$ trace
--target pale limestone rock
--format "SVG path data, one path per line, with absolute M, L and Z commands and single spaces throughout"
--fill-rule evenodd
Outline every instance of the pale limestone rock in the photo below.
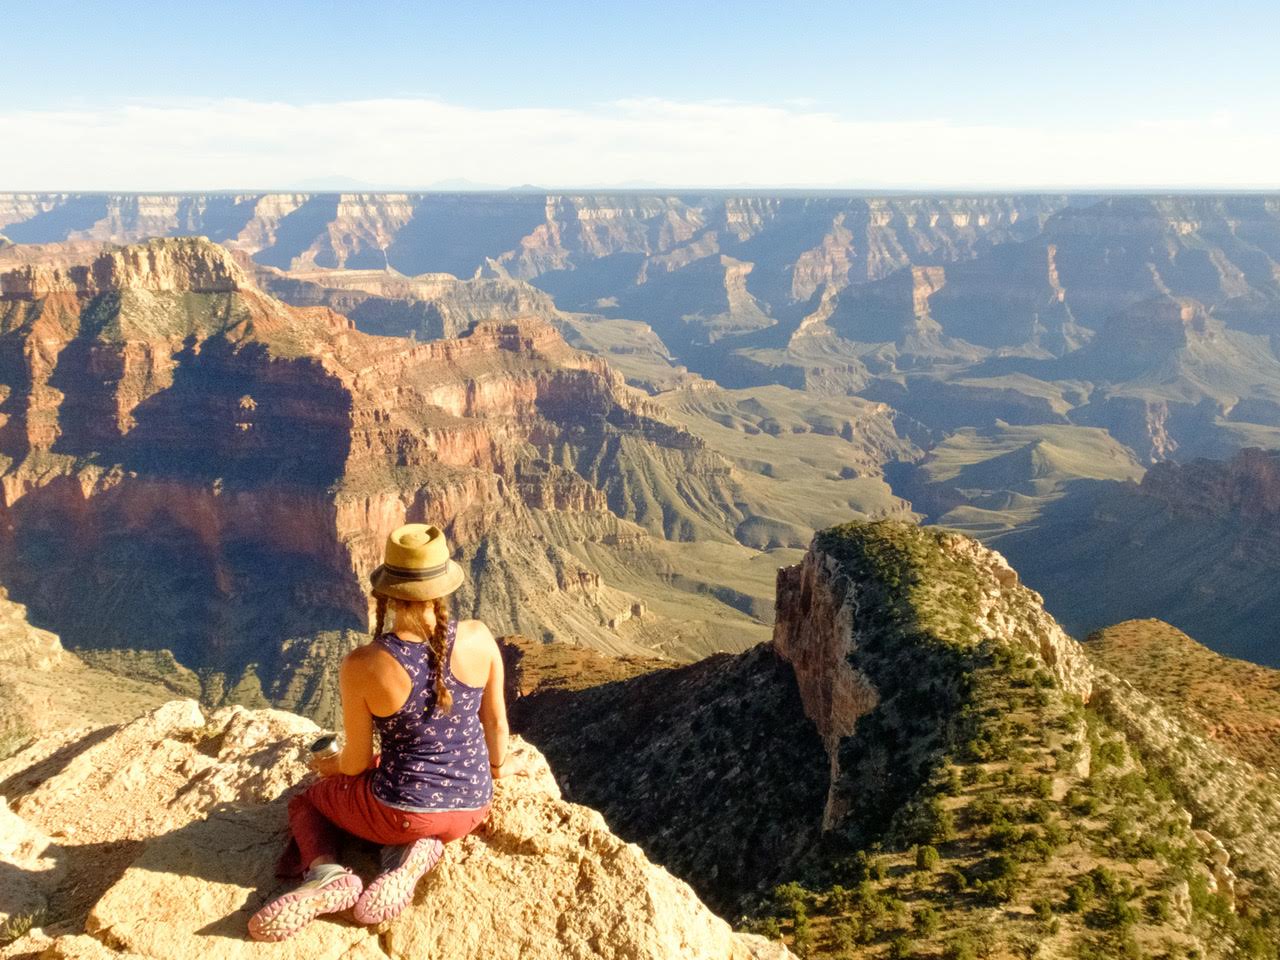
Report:
M 100 732 L 71 759 L 37 761 L 41 781 L 17 799 L 30 824 L 7 815 L 35 839 L 4 859 L 16 866 L 37 846 L 66 852 L 71 860 L 69 888 L 103 866 L 75 858 L 76 846 L 51 848 L 36 827 L 56 820 L 82 844 L 130 840 L 137 844 L 83 921 L 86 934 L 31 935 L 13 956 L 92 960 L 107 956 L 159 960 L 234 960 L 261 957 L 285 960 L 384 960 L 488 958 L 663 960 L 785 960 L 790 956 L 781 945 L 737 933 L 700 903 L 688 886 L 648 861 L 638 847 L 614 837 L 598 813 L 564 801 L 541 754 L 518 740 L 512 745 L 527 774 L 499 782 L 492 816 L 481 832 L 449 847 L 444 862 L 420 887 L 413 906 L 380 931 L 355 925 L 346 917 L 323 917 L 285 944 L 257 944 L 247 938 L 247 920 L 259 907 L 289 886 L 272 875 L 286 835 L 285 797 L 308 775 L 301 758 L 315 724 L 284 712 L 230 707 L 206 717 L 193 701 L 174 701 L 129 724 Z M 374 864 L 369 850 L 353 844 L 349 862 L 367 878 Z
M 414 907 L 388 926 L 384 942 L 391 957 L 401 960 L 426 956 L 446 960 L 484 956 L 490 960 L 592 960 L 603 957 L 765 957 L 767 944 L 737 935 L 702 906 L 689 887 L 648 862 L 639 848 L 614 837 L 597 812 L 524 789 L 512 790 L 505 786 L 490 827 L 480 836 L 468 837 L 451 850 L 447 861 L 419 887 Z
M 1210 879 L 1210 889 L 1224 897 L 1233 909 L 1235 902 L 1235 874 L 1230 867 L 1230 854 L 1221 841 L 1207 830 L 1197 829 L 1193 834 L 1207 852 L 1209 862 L 1204 865 Z
M 1178 882 L 1173 888 L 1170 896 L 1173 913 L 1187 926 L 1191 923 L 1193 915 L 1193 907 L 1190 892 L 1190 886 L 1188 881 L 1184 879 Z
M 1019 582 L 1017 574 L 1002 555 L 963 535 L 951 534 L 943 538 L 943 548 L 954 557 L 971 565 L 976 573 L 987 580 L 974 615 L 976 623 L 987 637 L 1012 642 L 1041 659 L 1062 687 L 1087 702 L 1092 695 L 1094 668 L 1079 643 L 1064 632 L 1054 618 L 1044 610 L 1042 597 Z
M 65 865 L 56 846 L 48 836 L 13 812 L 4 798 L 0 796 L 0 925 L 13 916 L 37 914 L 47 906 L 48 895 L 65 874 Z

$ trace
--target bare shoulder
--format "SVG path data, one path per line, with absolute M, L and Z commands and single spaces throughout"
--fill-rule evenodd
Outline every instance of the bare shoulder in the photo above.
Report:
M 468 657 L 483 659 L 490 663 L 503 656 L 498 651 L 498 641 L 494 639 L 493 632 L 482 620 L 458 620 L 458 645 Z
M 459 620 L 457 630 L 457 641 L 473 649 L 492 647 L 496 649 L 496 642 L 493 634 L 489 627 L 481 620 Z
M 371 641 L 350 651 L 344 658 L 340 667 L 340 675 L 355 680 L 361 679 L 380 673 L 387 665 L 395 663 L 395 659 L 377 644 Z

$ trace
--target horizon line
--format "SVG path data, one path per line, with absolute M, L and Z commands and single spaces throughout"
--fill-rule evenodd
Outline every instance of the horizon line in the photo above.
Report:
M 243 194 L 305 194 L 313 196 L 348 196 L 398 194 L 436 195 L 486 195 L 490 196 L 608 194 L 665 195 L 688 193 L 838 195 L 850 196 L 907 195 L 1138 195 L 1167 194 L 1246 195 L 1280 193 L 1280 183 L 1273 185 L 1243 186 L 1166 185 L 1056 186 L 1051 185 L 998 187 L 926 186 L 842 187 L 816 186 L 608 186 L 529 186 L 469 188 L 397 187 L 326 188 L 306 187 L 237 187 L 153 189 L 79 188 L 0 188 L 0 196 L 33 195 L 101 196 L 168 196 L 198 194 L 238 195 Z

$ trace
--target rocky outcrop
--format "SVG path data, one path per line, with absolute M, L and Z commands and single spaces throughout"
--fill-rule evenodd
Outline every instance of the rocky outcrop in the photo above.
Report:
M 69 293 L 84 299 L 124 289 L 161 293 L 228 293 L 251 287 L 249 279 L 232 259 L 200 238 L 182 238 L 131 247 L 109 248 L 85 265 L 48 266 L 31 264 L 0 273 L 0 297 L 11 300 L 43 298 L 56 293 Z
M 1169 462 L 1158 464 L 1146 473 L 1140 485 L 1140 492 L 1164 504 L 1174 512 L 1192 515 L 1234 519 L 1264 540 L 1280 529 L 1280 453 L 1247 447 L 1228 461 L 1198 459 L 1185 464 Z
M 563 801 L 540 755 L 525 744 L 513 748 L 527 773 L 499 782 L 492 814 L 481 831 L 449 847 L 441 865 L 421 883 L 407 912 L 377 931 L 339 917 L 320 920 L 285 945 L 254 944 L 245 933 L 248 916 L 282 888 L 272 872 L 285 835 L 285 800 L 307 775 L 301 756 L 318 729 L 306 719 L 279 712 L 229 708 L 207 715 L 192 701 L 174 701 L 131 723 L 84 738 L 69 737 L 50 754 L 50 744 L 38 745 L 0 765 L 0 787 L 13 801 L 13 813 L 0 806 L 0 863 L 29 877 L 35 892 L 5 884 L 6 907 L 27 896 L 21 909 L 38 909 L 37 896 L 46 900 L 40 928 L 0 953 L 78 960 L 108 955 L 177 960 L 199 957 L 463 958 L 653 958 L 686 956 L 709 960 L 782 960 L 790 955 L 778 944 L 735 933 L 698 901 L 689 888 L 612 834 L 598 813 Z M 348 849 L 349 862 L 368 873 L 375 862 L 367 848 Z
M 1163 772 L 1173 782 L 1178 798 L 1193 815 L 1209 886 L 1234 906 L 1237 894 L 1237 874 L 1245 876 L 1255 895 L 1270 898 L 1280 886 L 1280 795 L 1276 773 L 1260 769 L 1227 751 L 1163 708 L 1129 681 L 1104 670 L 1097 671 L 1097 709 L 1139 746 L 1148 762 Z
M 477 322 L 504 321 L 533 317 L 551 321 L 562 318 L 550 296 L 525 282 L 499 274 L 463 279 L 443 273 L 407 277 L 393 270 L 293 270 L 287 274 L 271 268 L 257 267 L 254 276 L 263 289 L 295 306 L 325 306 L 348 317 L 364 332 L 382 335 L 413 336 L 420 340 L 460 336 Z
M 1211 335 L 1204 305 L 1188 298 L 1159 297 L 1137 303 L 1113 317 L 1105 324 L 1095 343 L 1095 349 L 1123 358 L 1124 362 L 1143 364 L 1157 362 L 1165 356 L 1188 345 L 1191 339 Z
M 1042 596 L 1020 582 L 1018 575 L 1000 553 L 984 546 L 974 539 L 957 534 L 943 534 L 939 545 L 951 561 L 969 567 L 978 577 L 975 607 L 969 612 L 982 637 L 998 639 L 1034 656 L 1050 671 L 1061 688 L 1087 702 L 1092 694 L 1093 666 L 1078 642 L 1067 635 L 1053 617 L 1044 610 Z
M 822 829 L 829 830 L 838 824 L 847 810 L 847 801 L 836 788 L 840 781 L 839 742 L 854 733 L 858 719 L 878 706 L 879 696 L 869 679 L 851 666 L 850 656 L 857 641 L 853 627 L 855 592 L 836 559 L 810 549 L 800 564 L 780 569 L 777 578 L 777 609 L 772 643 L 775 650 L 793 666 L 807 718 L 814 722 L 830 761 L 829 784 Z
M 1072 412 L 1072 419 L 1079 424 L 1101 427 L 1132 449 L 1142 462 L 1153 464 L 1170 459 L 1177 454 L 1180 444 L 1175 435 L 1188 418 L 1185 406 L 1174 404 L 1162 399 L 1151 399 L 1133 396 L 1112 396 L 1098 399 Z
M 772 646 L 792 665 L 807 717 L 814 723 L 828 753 L 830 768 L 823 830 L 832 830 L 842 822 L 851 801 L 841 765 L 842 743 L 856 732 L 859 720 L 879 707 L 882 698 L 872 679 L 857 666 L 863 641 L 858 606 L 880 603 L 874 596 L 882 587 L 830 548 L 824 549 L 824 537 L 817 538 L 799 564 L 778 570 L 777 603 Z M 939 534 L 937 546 L 946 562 L 978 580 L 970 590 L 971 607 L 964 612 L 982 636 L 1027 651 L 1050 670 L 1062 688 L 1087 700 L 1092 690 L 1093 666 L 1080 648 L 1043 609 L 1041 597 L 1024 586 L 1002 556 L 966 536 Z M 942 575 L 922 569 L 915 576 L 936 578 Z
M 887 521 L 851 523 L 820 532 L 801 563 L 779 572 L 775 640 L 746 653 L 586 688 L 535 689 L 516 701 L 513 718 L 546 752 L 567 793 L 599 803 L 613 825 L 705 893 L 803 942 L 805 925 L 777 908 L 785 896 L 836 926 L 853 917 L 869 947 L 901 937 L 901 919 L 873 919 L 862 904 L 881 896 L 889 903 L 923 897 L 941 914 L 941 936 L 916 930 L 915 952 L 938 954 L 964 930 L 1008 945 L 1012 954 L 1033 939 L 1055 954 L 1097 934 L 1100 913 L 1057 910 L 1053 927 L 1032 919 L 1032 903 L 1061 901 L 1063 888 L 1091 870 L 1135 908 L 1125 928 L 1143 942 L 1169 936 L 1217 958 L 1216 930 L 1233 907 L 1242 932 L 1251 916 L 1265 917 L 1277 889 L 1269 867 L 1274 806 L 1271 785 L 1244 775 L 1143 696 L 1131 696 L 1066 636 L 1000 555 L 952 532 Z M 1174 915 L 1140 910 L 1139 888 L 1169 892 Z M 991 886 L 987 872 L 1002 855 L 1012 884 Z M 723 788 L 737 783 L 749 755 L 750 785 L 741 797 Z M 755 814 L 767 806 L 772 827 L 785 823 L 785 839 L 773 836 Z M 925 848 L 946 870 L 922 869 L 918 858 Z M 1247 935 L 1263 943 L 1271 929 L 1265 919 Z M 609 762 L 618 742 L 628 744 L 627 763 Z M 1213 795 L 1212 785 L 1225 768 L 1230 791 Z M 833 939 L 817 939 L 817 951 L 841 952 Z M 1035 843 L 1035 856 L 1021 856 L 1017 843 Z M 1107 719 L 1082 712 L 1083 700 Z M 750 855 L 768 843 L 769 857 Z
M 35 918 L 47 915 L 50 896 L 65 877 L 65 864 L 53 855 L 57 849 L 51 838 L 14 813 L 4 797 L 0 797 L 0 875 L 3 879 L 0 895 L 0 928 L 25 918 Z

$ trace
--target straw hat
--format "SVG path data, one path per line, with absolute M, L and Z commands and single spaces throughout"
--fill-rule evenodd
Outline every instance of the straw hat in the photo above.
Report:
M 383 563 L 371 573 L 371 582 L 374 593 L 398 599 L 421 601 L 443 597 L 455 591 L 463 583 L 464 575 L 462 568 L 450 558 L 450 551 L 444 533 L 434 526 L 423 524 L 405 524 L 388 535 Z

